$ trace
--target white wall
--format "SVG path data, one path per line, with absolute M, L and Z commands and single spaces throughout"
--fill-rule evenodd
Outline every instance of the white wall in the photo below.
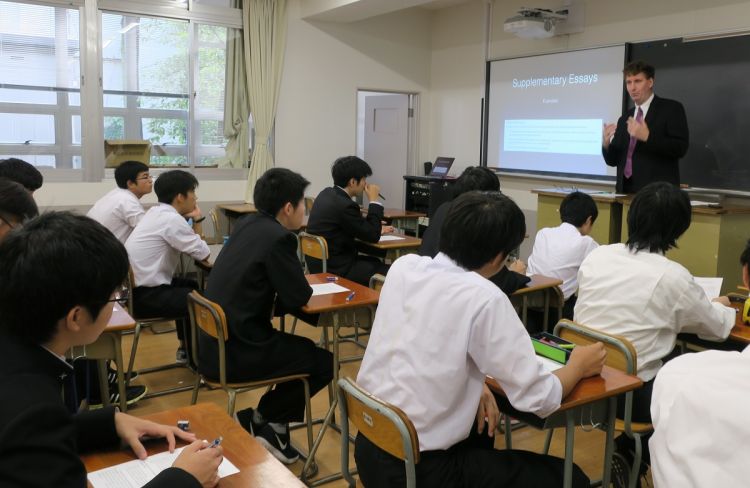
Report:
M 276 164 L 302 173 L 312 183 L 307 194 L 314 195 L 331 183 L 330 166 L 337 157 L 356 153 L 357 89 L 420 93 L 422 106 L 428 105 L 431 55 L 431 24 L 432 12 L 419 9 L 411 9 L 352 23 L 334 23 L 302 20 L 299 0 L 290 0 L 286 55 L 276 123 Z M 428 154 L 427 124 L 423 123 L 419 132 L 418 160 L 432 159 Z M 429 110 L 422 110 L 421 121 L 429 120 Z

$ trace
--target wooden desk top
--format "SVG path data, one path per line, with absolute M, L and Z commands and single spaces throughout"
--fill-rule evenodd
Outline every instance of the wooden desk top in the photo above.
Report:
M 122 307 L 119 303 L 115 303 L 112 315 L 105 330 L 107 332 L 126 330 L 131 330 L 135 328 L 135 321 L 129 314 L 127 310 Z
M 391 240 L 375 243 L 361 241 L 357 241 L 363 245 L 377 249 L 385 250 L 396 249 L 416 248 L 420 246 L 422 241 L 422 239 L 395 232 L 388 234 L 384 234 L 384 236 L 394 235 L 403 239 L 395 240 Z
M 614 396 L 639 388 L 643 385 L 642 381 L 636 376 L 632 376 L 608 366 L 604 366 L 601 375 L 584 379 L 580 381 L 567 397 L 564 398 L 557 412 L 564 411 L 579 406 Z M 501 387 L 494 378 L 488 377 L 485 382 L 491 390 L 497 393 L 505 395 Z
M 303 312 L 314 314 L 330 312 L 352 308 L 357 308 L 377 304 L 379 299 L 379 292 L 344 278 L 338 277 L 336 284 L 355 292 L 355 296 L 349 301 L 345 301 L 350 292 L 345 292 L 330 294 L 312 296 L 309 301 L 302 309 Z M 319 273 L 317 274 L 306 275 L 309 284 L 315 284 L 329 283 L 326 278 L 329 276 L 337 276 L 329 273 Z
M 735 214 L 750 214 L 750 207 L 730 206 L 708 207 L 710 206 L 692 206 L 692 213 L 695 214 L 714 215 Z M 624 205 L 630 205 L 635 195 L 620 196 L 616 200 Z
M 743 323 L 742 314 L 744 303 L 742 302 L 731 302 L 732 307 L 737 311 L 735 321 L 735 325 L 731 331 L 729 337 L 729 339 L 746 344 L 750 344 L 750 326 Z
M 405 219 L 409 218 L 416 219 L 422 217 L 426 217 L 427 214 L 419 212 L 411 211 L 395 208 L 384 208 L 384 213 L 383 217 L 386 219 Z M 364 215 L 368 212 L 368 207 L 362 207 L 361 210 Z
M 611 203 L 618 202 L 618 194 L 611 192 L 600 191 L 602 192 L 593 191 L 592 193 L 589 193 L 593 200 L 601 202 Z M 563 198 L 572 192 L 568 189 L 532 189 L 531 192 L 532 193 L 544 196 L 550 196 Z M 592 190 L 581 190 L 585 192 Z
M 516 290 L 511 296 L 517 296 L 561 285 L 563 281 L 559 279 L 540 275 L 531 275 L 531 280 L 526 287 Z
M 221 408 L 214 403 L 203 403 L 198 405 L 179 408 L 145 416 L 147 419 L 168 425 L 176 425 L 177 420 L 186 419 L 190 421 L 190 428 L 199 438 L 212 439 L 223 436 L 222 445 L 225 457 L 231 461 L 241 472 L 221 479 L 218 486 L 223 488 L 240 487 L 305 487 L 283 464 L 276 459 Z M 106 452 L 94 453 L 82 456 L 87 472 L 91 472 L 135 459 L 134 454 L 128 448 Z M 163 440 L 153 440 L 144 445 L 150 454 L 167 451 L 167 443 Z
M 218 204 L 217 207 L 225 211 L 242 214 L 251 213 L 256 213 L 257 211 L 256 207 L 252 204 L 246 203 L 238 203 L 236 204 Z

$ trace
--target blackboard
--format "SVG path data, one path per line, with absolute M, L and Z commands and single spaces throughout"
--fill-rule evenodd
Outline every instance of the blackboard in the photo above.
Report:
M 681 38 L 631 44 L 628 51 L 630 60 L 642 60 L 654 66 L 656 70 L 654 90 L 658 96 L 678 100 L 683 104 L 687 114 L 690 136 L 690 144 L 687 154 L 680 162 L 680 182 L 696 187 L 744 191 L 750 192 L 750 110 L 750 36 L 738 36 L 687 42 Z

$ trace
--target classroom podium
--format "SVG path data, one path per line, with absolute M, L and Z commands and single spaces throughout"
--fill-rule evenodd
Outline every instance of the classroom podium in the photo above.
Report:
M 590 193 L 596 203 L 599 213 L 590 235 L 598 244 L 608 244 L 620 242 L 621 230 L 624 221 L 623 216 L 622 205 L 617 199 L 614 193 L 603 193 Z M 561 222 L 559 212 L 559 208 L 562 201 L 573 190 L 567 189 L 532 189 L 532 193 L 537 194 L 537 230 L 547 227 L 554 227 L 559 226 Z
M 739 258 L 750 236 L 750 207 L 706 207 L 694 206 L 692 210 L 692 218 L 690 226 L 677 242 L 677 246 L 666 253 L 667 257 L 685 266 L 693 276 L 706 277 L 723 277 L 722 294 L 733 291 L 736 283 L 741 282 L 741 270 Z M 623 216 L 628 214 L 632 196 L 618 198 L 622 205 Z M 623 221 L 622 234 L 622 242 L 626 242 L 628 237 L 627 223 Z

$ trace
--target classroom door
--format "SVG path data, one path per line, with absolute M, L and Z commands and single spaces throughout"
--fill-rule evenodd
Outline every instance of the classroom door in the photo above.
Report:
M 385 206 L 389 208 L 403 208 L 404 202 L 404 183 L 403 176 L 407 174 L 409 146 L 409 94 L 378 94 L 365 97 L 365 106 L 363 148 L 363 158 L 372 167 L 373 173 L 371 180 L 381 186 L 381 193 L 386 199 Z

